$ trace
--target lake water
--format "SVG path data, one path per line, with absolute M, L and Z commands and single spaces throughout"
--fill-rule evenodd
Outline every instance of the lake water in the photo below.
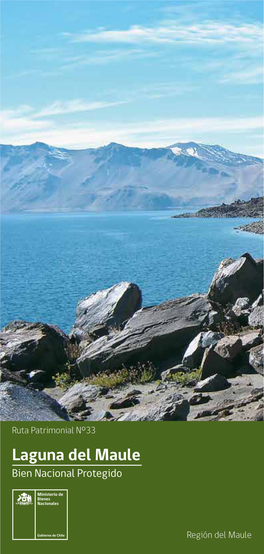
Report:
M 141 287 L 145 306 L 197 292 L 206 292 L 220 261 L 228 257 L 236 257 L 248 251 L 253 257 L 262 257 L 262 241 L 260 236 L 234 231 L 235 226 L 253 221 L 249 219 L 171 219 L 172 212 L 141 212 L 82 214 L 2 215 L 1 327 L 15 318 L 56 324 L 68 333 L 74 321 L 76 305 L 79 300 L 92 293 L 122 281 L 132 281 Z

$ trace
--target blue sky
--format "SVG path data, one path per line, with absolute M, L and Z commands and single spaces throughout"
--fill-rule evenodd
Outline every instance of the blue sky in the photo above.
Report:
M 1 5 L 2 16 L 1 31 L 2 61 L 1 96 L 1 142 L 11 144 L 28 144 L 38 141 L 70 148 L 97 147 L 113 141 L 132 146 L 149 147 L 167 146 L 175 142 L 192 140 L 212 144 L 220 144 L 232 150 L 262 156 L 262 98 L 263 64 L 262 54 L 263 6 L 262 0 L 237 0 L 153 1 L 47 0 L 2 0 Z

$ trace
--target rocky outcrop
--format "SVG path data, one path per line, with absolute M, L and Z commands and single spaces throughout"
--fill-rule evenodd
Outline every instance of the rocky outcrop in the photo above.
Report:
M 235 228 L 241 231 L 248 232 L 256 234 L 261 235 L 264 233 L 264 225 L 263 220 L 258 221 L 254 222 L 248 224 L 239 226 Z
M 262 267 L 247 253 L 236 260 L 229 259 L 222 261 L 214 276 L 209 291 L 208 295 L 210 299 L 223 305 L 226 305 L 230 303 L 235 303 L 238 298 L 247 297 L 252 302 L 256 300 L 262 290 L 263 284 L 263 279 L 262 275 L 263 269 L 263 261 L 262 263 Z
M 251 218 L 263 217 L 264 200 L 263 196 L 258 198 L 252 198 L 248 201 L 244 201 L 238 200 L 230 204 L 226 204 L 224 203 L 218 206 L 211 207 L 202 209 L 197 212 L 191 213 L 186 213 L 173 216 L 171 217 L 176 218 L 232 218 L 253 217 Z
M 137 312 L 129 321 L 120 333 L 99 339 L 85 348 L 77 361 L 80 371 L 83 376 L 106 369 L 119 369 L 123 364 L 128 365 L 139 362 L 149 361 L 156 362 L 168 358 L 187 345 L 202 328 L 207 326 L 213 307 L 206 295 L 193 295 L 188 297 L 178 299 L 149 308 L 145 308 Z
M 98 332 L 98 326 L 101 326 L 101 335 L 108 333 L 102 331 L 102 327 L 109 328 L 114 327 L 118 327 L 132 317 L 135 312 L 141 308 L 142 298 L 141 292 L 138 286 L 132 283 L 126 282 L 122 282 L 108 289 L 97 292 L 80 301 L 77 306 L 76 315 L 76 321 L 70 335 L 80 341 L 86 338 L 89 333 L 93 334 L 97 330 Z
M 154 406 L 145 406 L 141 408 L 137 408 L 132 411 L 127 413 L 119 418 L 118 421 L 186 421 L 189 411 L 189 402 L 183 398 L 182 394 L 172 394 L 174 395 L 169 395 L 164 398 Z
M 5 421 L 57 421 L 68 420 L 66 413 L 57 402 L 46 394 L 42 392 L 41 393 L 31 389 L 25 388 L 13 383 L 6 382 L 0 384 L 0 420 Z
M 45 324 L 39 323 L 31 323 L 23 321 L 14 321 L 5 327 L 0 334 L 0 356 L 1 366 L 13 371 L 25 370 L 28 372 L 35 369 L 44 370 L 48 377 L 62 370 L 68 359 L 67 353 L 67 349 L 69 345 L 69 339 L 59 328 Z
M 109 316 L 105 321 L 89 327 L 89 339 L 78 344 L 72 343 L 58 328 L 40 323 L 14 322 L 5 327 L 0 334 L 1 357 L 0 384 L 0 418 L 8 420 L 58 420 L 67 418 L 65 409 L 70 419 L 90 421 L 110 421 L 221 420 L 263 420 L 260 414 L 263 404 L 263 297 L 262 286 L 263 260 L 253 260 L 248 253 L 237 260 L 228 259 L 223 262 L 215 276 L 208 295 L 197 294 L 136 311 L 131 318 L 112 329 L 110 311 L 123 317 L 118 302 L 107 303 L 106 295 L 99 293 L 97 311 Z M 71 379 L 79 379 L 64 395 L 58 385 L 61 378 L 61 384 L 68 386 Z M 52 375 L 66 369 L 68 373 L 55 379 L 55 385 L 53 389 L 50 382 Z M 82 381 L 78 368 L 84 377 L 102 371 L 106 374 Z M 39 393 L 47 385 L 48 396 Z M 203 411 L 198 405 L 207 403 Z M 53 394 L 59 403 L 50 399 Z M 119 375 L 112 375 L 121 368 Z M 162 378 L 157 386 L 156 378 Z M 88 320 L 88 310 L 85 316 Z

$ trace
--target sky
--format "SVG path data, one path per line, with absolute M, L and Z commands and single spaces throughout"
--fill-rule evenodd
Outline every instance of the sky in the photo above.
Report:
M 112 142 L 147 148 L 172 145 L 176 142 L 194 141 L 209 144 L 219 144 L 234 151 L 263 157 L 262 125 L 263 103 L 263 2 L 252 0 L 137 1 L 63 0 L 1 0 L 1 142 L 14 145 L 29 144 L 38 141 L 67 148 L 99 147 Z

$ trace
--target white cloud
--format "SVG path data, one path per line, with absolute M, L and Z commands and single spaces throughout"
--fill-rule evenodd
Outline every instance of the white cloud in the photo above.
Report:
M 111 101 L 113 102 L 101 101 L 87 102 L 82 99 L 74 99 L 76 100 L 61 102 L 63 101 L 55 101 L 50 105 L 37 112 L 34 117 L 42 118 L 47 116 L 67 114 L 81 112 L 90 111 L 107 108 L 123 104 L 127 104 L 129 100 L 121 101 Z
M 234 25 L 229 23 L 224 23 L 215 21 L 211 21 L 203 23 L 188 25 L 179 24 L 175 21 L 167 21 L 155 27 L 151 27 L 134 25 L 125 30 L 106 30 L 88 31 L 80 33 L 62 33 L 66 38 L 72 42 L 86 43 L 110 43 L 133 44 L 175 44 L 182 43 L 198 45 L 201 44 L 216 44 L 227 43 L 239 44 L 244 43 L 249 45 L 258 41 L 262 40 L 263 29 L 261 24 L 257 23 L 247 23 Z
M 226 83 L 232 81 L 243 84 L 249 84 L 247 85 L 263 83 L 264 70 L 263 66 L 254 67 L 249 68 L 239 71 L 233 72 L 219 80 L 220 83 Z
M 99 50 L 95 52 L 91 55 L 84 54 L 76 56 L 69 56 L 61 59 L 63 65 L 61 67 L 62 70 L 72 68 L 77 66 L 96 65 L 102 65 L 107 64 L 111 62 L 115 62 L 128 60 L 132 59 L 145 58 L 156 57 L 157 53 L 136 48 L 129 48 L 127 49 L 115 49 Z
M 151 147 L 167 146 L 173 142 L 195 140 L 199 142 L 219 142 L 219 136 L 225 136 L 225 141 L 240 135 L 242 131 L 249 136 L 251 132 L 255 132 L 262 129 L 263 123 L 262 117 L 247 117 L 243 118 L 202 118 L 160 119 L 135 123 L 126 123 L 118 125 L 113 128 L 105 122 L 93 126 L 85 124 L 74 124 L 70 125 L 63 123 L 59 124 L 54 121 L 40 120 L 35 121 L 36 127 L 32 126 L 32 118 L 22 122 L 20 118 L 13 119 L 13 125 L 5 127 L 1 142 L 16 144 L 27 144 L 37 141 L 46 142 L 51 145 L 72 148 L 98 147 L 113 141 L 122 143 L 130 146 Z M 38 128 L 40 124 L 44 125 Z

